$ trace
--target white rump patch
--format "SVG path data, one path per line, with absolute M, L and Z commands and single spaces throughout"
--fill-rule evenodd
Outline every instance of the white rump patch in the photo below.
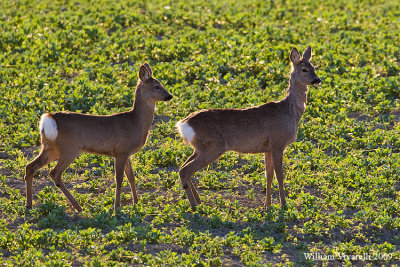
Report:
M 179 121 L 176 125 L 178 131 L 183 138 L 189 142 L 192 142 L 195 136 L 195 133 L 192 127 L 186 122 Z
M 57 126 L 56 122 L 53 117 L 51 117 L 48 113 L 41 115 L 41 118 L 39 126 L 40 132 L 44 134 L 47 139 L 54 141 L 57 137 L 58 133 Z

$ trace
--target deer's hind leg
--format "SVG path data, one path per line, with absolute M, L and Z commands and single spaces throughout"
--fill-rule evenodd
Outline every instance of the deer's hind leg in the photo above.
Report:
M 71 151 L 72 150 L 69 151 L 64 153 L 60 153 L 60 157 L 59 157 L 57 165 L 54 168 L 50 173 L 50 176 L 54 183 L 56 187 L 58 187 L 69 201 L 75 209 L 76 211 L 81 212 L 82 208 L 77 201 L 72 195 L 62 181 L 62 174 L 66 168 L 70 165 L 79 154 L 79 152 L 75 150 Z
M 194 198 L 197 203 L 197 204 L 201 204 L 201 201 L 198 192 L 193 184 L 193 182 L 189 179 L 191 191 L 192 191 Z M 195 151 L 193 153 L 185 162 L 181 167 L 180 169 L 184 168 L 188 163 L 195 159 L 198 155 Z
M 199 155 L 195 152 L 197 151 L 194 151 L 191 156 L 187 159 L 181 167 L 180 169 L 182 169 L 184 167 L 190 162 L 198 156 Z
M 192 208 L 194 211 L 200 199 L 196 189 L 190 180 L 192 175 L 197 171 L 201 169 L 214 161 L 220 157 L 224 152 L 223 150 L 216 150 L 214 149 L 210 151 L 205 150 L 203 151 L 196 151 L 197 156 L 190 161 L 185 164 L 179 171 L 179 173 L 183 188 L 185 189 L 186 193 Z
M 53 161 L 57 159 L 57 152 L 49 147 L 42 146 L 42 149 L 39 155 L 31 162 L 26 166 L 25 170 L 25 174 L 24 178 L 26 187 L 26 202 L 25 206 L 28 208 L 32 208 L 32 200 L 33 194 L 32 190 L 33 184 L 33 179 L 36 172 L 44 166 Z

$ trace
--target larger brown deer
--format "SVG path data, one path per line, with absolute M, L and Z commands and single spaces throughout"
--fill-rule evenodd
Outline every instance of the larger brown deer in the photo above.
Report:
M 63 183 L 61 177 L 63 172 L 81 152 L 111 156 L 115 158 L 115 178 L 116 184 L 114 210 L 120 206 L 120 195 L 124 171 L 130 184 L 134 205 L 138 200 L 135 184 L 135 179 L 130 160 L 130 156 L 138 152 L 145 144 L 154 116 L 155 105 L 157 101 L 169 101 L 173 96 L 167 92 L 159 81 L 152 77 L 152 70 L 146 62 L 139 70 L 139 78 L 136 88 L 133 108 L 129 111 L 107 116 L 88 115 L 69 112 L 49 113 L 42 115 L 40 125 L 42 148 L 39 156 L 26 166 L 25 180 L 26 186 L 26 208 L 32 208 L 32 181 L 35 173 L 41 168 L 54 160 L 58 160 L 56 166 L 49 174 L 54 183 L 63 193 L 77 211 L 81 212 L 82 208 Z
M 275 170 L 279 186 L 279 193 L 282 207 L 286 204 L 284 193 L 284 175 L 282 161 L 284 150 L 291 143 L 296 140 L 299 121 L 305 110 L 307 95 L 308 85 L 318 85 L 321 81 L 315 73 L 313 65 L 309 62 L 311 58 L 311 46 L 304 51 L 302 59 L 296 47 L 291 50 L 290 59 L 292 63 L 288 92 L 285 98 L 278 102 L 271 102 L 255 107 L 240 109 L 209 109 L 193 113 L 177 123 L 177 128 L 184 141 L 194 148 L 194 152 L 180 168 L 179 173 L 182 184 L 193 210 L 201 203 L 198 193 L 191 180 L 191 176 L 197 171 L 216 160 L 227 151 L 234 151 L 242 153 L 265 153 L 265 166 L 267 181 L 265 206 L 271 206 L 271 184 Z

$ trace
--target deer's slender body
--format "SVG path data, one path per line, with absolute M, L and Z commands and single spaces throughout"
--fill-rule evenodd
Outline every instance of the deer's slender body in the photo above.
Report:
M 84 152 L 111 156 L 115 158 L 115 169 L 116 191 L 114 208 L 118 208 L 120 204 L 120 193 L 124 171 L 127 176 L 132 191 L 133 203 L 138 201 L 135 184 L 135 180 L 130 161 L 130 156 L 138 152 L 145 144 L 153 120 L 156 101 L 168 101 L 173 97 L 163 87 L 159 81 L 153 78 L 150 66 L 147 63 L 141 66 L 139 73 L 139 80 L 136 88 L 134 105 L 132 110 L 107 116 L 88 115 L 70 112 L 47 113 L 42 116 L 40 124 L 42 149 L 39 156 L 26 166 L 25 180 L 26 184 L 26 204 L 27 208 L 32 208 L 32 181 L 35 173 L 45 165 L 53 161 L 58 160 L 56 167 L 50 172 L 50 176 L 56 185 L 64 194 L 78 212 L 83 209 L 70 193 L 61 180 L 62 173 L 80 153 Z
M 271 205 L 271 185 L 274 171 L 278 180 L 282 206 L 286 203 L 283 191 L 283 181 L 284 177 L 282 163 L 283 152 L 288 145 L 296 140 L 299 121 L 305 110 L 307 95 L 307 85 L 320 83 L 320 78 L 315 74 L 314 67 L 308 62 L 312 55 L 310 46 L 304 53 L 301 59 L 297 49 L 292 50 L 290 58 L 293 66 L 287 96 L 279 102 L 271 102 L 254 107 L 242 109 L 210 109 L 197 112 L 191 114 L 177 124 L 178 130 L 186 142 L 194 148 L 194 152 L 181 167 L 179 174 L 188 198 L 193 209 L 201 202 L 199 196 L 191 181 L 191 177 L 194 173 L 217 159 L 227 151 L 235 151 L 241 153 L 265 153 L 267 183 L 266 206 Z
M 205 110 L 192 114 L 181 122 L 186 123 L 193 128 L 197 140 L 201 139 L 200 143 L 216 143 L 215 146 L 220 146 L 226 151 L 233 151 L 241 153 L 261 153 L 268 152 L 272 149 L 271 145 L 285 146 L 296 139 L 298 118 L 291 116 L 291 110 L 288 101 L 272 102 L 251 108 L 241 109 L 217 109 Z M 213 124 L 212 129 L 206 132 L 201 130 L 206 125 Z M 281 119 L 285 119 L 287 123 L 283 125 L 279 124 Z M 247 130 L 252 128 L 252 131 Z M 281 133 L 285 136 L 280 135 Z

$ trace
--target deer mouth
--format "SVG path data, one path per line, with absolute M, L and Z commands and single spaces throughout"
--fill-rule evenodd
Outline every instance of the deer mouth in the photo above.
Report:
M 320 84 L 321 82 L 322 81 L 318 78 L 315 79 L 310 83 L 315 86 L 316 86 Z

